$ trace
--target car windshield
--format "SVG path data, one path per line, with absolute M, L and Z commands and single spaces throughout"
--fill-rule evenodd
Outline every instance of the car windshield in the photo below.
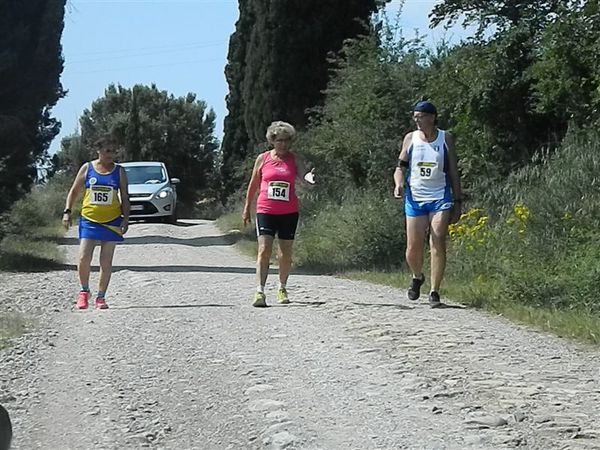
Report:
M 161 166 L 125 166 L 124 168 L 126 172 L 129 185 L 130 184 L 153 184 L 164 183 L 166 180 L 166 176 L 165 172 Z

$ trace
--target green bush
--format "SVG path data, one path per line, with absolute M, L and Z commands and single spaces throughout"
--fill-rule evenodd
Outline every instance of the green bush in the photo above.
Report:
M 15 234 L 21 236 L 40 236 L 47 232 L 49 236 L 56 236 L 56 229 L 60 222 L 68 189 L 68 180 L 58 175 L 45 185 L 36 185 L 26 197 L 15 203 L 9 211 L 3 215 L 2 226 L 4 234 Z
M 14 204 L 10 210 L 2 216 L 1 226 L 0 255 L 0 270 L 49 270 L 60 266 L 65 256 L 59 249 L 57 243 L 64 233 L 61 223 L 62 212 L 70 181 L 63 176 L 58 175 L 46 184 L 37 186 L 25 197 Z
M 597 169 L 600 165 L 600 136 L 595 132 L 573 132 L 567 138 L 560 149 L 551 155 L 546 155 L 512 175 L 498 191 L 505 200 L 494 212 L 492 208 L 471 209 L 451 232 L 452 238 L 449 273 L 472 287 L 474 280 L 499 286 L 484 302 L 490 303 L 510 301 L 529 306 L 565 310 L 576 309 L 600 313 L 600 305 L 597 301 L 597 287 L 600 280 L 600 231 L 600 193 Z M 478 223 L 481 217 L 486 217 L 485 224 Z
M 320 213 L 313 212 L 318 205 L 309 205 L 303 210 L 295 253 L 295 260 L 298 266 L 310 269 L 337 270 L 376 268 L 386 269 L 400 266 L 404 262 L 405 242 L 405 228 L 403 215 L 400 210 L 400 204 L 393 199 L 368 192 L 349 192 L 339 204 L 319 205 Z

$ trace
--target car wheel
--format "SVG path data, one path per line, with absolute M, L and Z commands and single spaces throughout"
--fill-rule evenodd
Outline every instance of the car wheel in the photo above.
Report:
M 166 217 L 165 222 L 171 224 L 177 224 L 177 220 L 178 220 L 177 216 L 177 212 L 175 209 L 171 215 Z

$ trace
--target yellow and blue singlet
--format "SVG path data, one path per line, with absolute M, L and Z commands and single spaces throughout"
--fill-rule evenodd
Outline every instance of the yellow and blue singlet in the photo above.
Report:
M 102 241 L 124 241 L 120 228 L 122 221 L 122 212 L 120 200 L 118 194 L 120 187 L 120 168 L 117 164 L 109 174 L 100 174 L 93 168 L 93 163 L 89 161 L 85 181 L 85 190 L 83 199 L 79 229 L 79 238 Z

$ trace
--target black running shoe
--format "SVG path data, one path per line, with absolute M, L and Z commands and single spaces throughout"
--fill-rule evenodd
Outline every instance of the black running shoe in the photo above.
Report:
M 429 303 L 432 309 L 433 308 L 438 308 L 442 306 L 442 305 L 439 294 L 437 291 L 432 291 L 429 295 Z
M 407 292 L 408 298 L 411 300 L 415 300 L 419 299 L 420 295 L 420 289 L 423 284 L 425 280 L 425 277 L 423 273 L 420 278 L 412 278 L 411 286 L 409 288 Z

